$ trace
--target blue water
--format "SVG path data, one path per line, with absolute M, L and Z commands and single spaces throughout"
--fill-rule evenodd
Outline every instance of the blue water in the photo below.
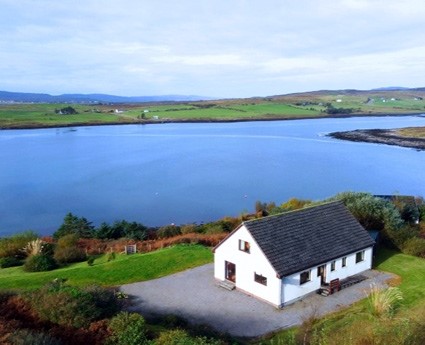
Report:
M 256 200 L 282 202 L 292 197 L 315 199 L 322 199 L 343 191 L 365 191 L 377 194 L 390 194 L 394 193 L 425 196 L 425 152 L 400 147 L 365 143 L 356 143 L 328 138 L 324 134 L 334 131 L 370 128 L 394 128 L 412 126 L 425 126 L 425 118 L 417 116 L 402 117 L 383 117 L 230 123 L 138 125 L 0 131 L 0 236 L 32 228 L 42 234 L 51 233 L 60 225 L 67 211 L 85 217 L 97 224 L 122 219 L 138 221 L 151 226 L 211 221 L 227 215 L 235 216 L 244 211 L 252 211 Z

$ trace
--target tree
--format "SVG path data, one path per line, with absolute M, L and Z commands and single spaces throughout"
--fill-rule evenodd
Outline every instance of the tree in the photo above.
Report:
M 341 200 L 363 227 L 367 230 L 395 230 L 400 229 L 403 222 L 398 211 L 392 203 L 383 199 L 375 197 L 369 193 L 355 192 L 343 192 L 327 200 L 328 201 Z
M 79 218 L 71 213 L 68 213 L 65 217 L 63 223 L 59 228 L 52 236 L 56 239 L 69 234 L 75 234 L 79 237 L 85 238 L 89 238 L 93 237 L 93 228 L 92 223 L 87 220 L 87 219 L 83 217 Z
M 68 106 L 61 109 L 55 109 L 55 113 L 57 114 L 68 115 L 78 114 L 78 113 L 73 107 L 69 106 Z

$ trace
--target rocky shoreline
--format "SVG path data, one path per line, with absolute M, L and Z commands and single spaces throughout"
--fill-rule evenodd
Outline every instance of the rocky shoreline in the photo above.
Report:
M 355 130 L 351 131 L 337 132 L 329 133 L 328 136 L 334 138 L 343 140 L 347 140 L 357 142 L 365 142 L 399 146 L 403 147 L 412 148 L 418 150 L 425 150 L 425 138 L 418 138 L 401 136 L 397 134 L 397 129 L 388 130 L 384 129 L 368 129 L 366 130 Z

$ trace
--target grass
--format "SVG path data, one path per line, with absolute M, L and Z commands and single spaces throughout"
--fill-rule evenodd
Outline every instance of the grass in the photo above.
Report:
M 377 269 L 393 273 L 401 277 L 401 283 L 399 287 L 403 295 L 403 299 L 402 308 L 407 309 L 418 303 L 425 303 L 425 259 L 420 258 L 396 252 L 383 248 L 380 252 L 377 262 Z
M 425 127 L 406 127 L 408 128 L 403 128 L 396 130 L 397 135 L 404 137 L 415 138 L 420 138 L 424 139 L 425 137 Z
M 317 343 L 330 344 L 381 344 L 378 340 L 382 336 L 385 344 L 385 335 L 389 339 L 394 338 L 392 344 L 403 343 L 403 337 L 407 336 L 404 332 L 408 332 L 408 328 L 404 327 L 403 323 L 418 319 L 423 320 L 423 310 L 425 310 L 425 260 L 383 248 L 381 248 L 376 261 L 376 269 L 393 273 L 401 278 L 395 281 L 401 281 L 399 288 L 403 297 L 400 308 L 393 319 L 382 319 L 373 317 L 368 307 L 368 300 L 364 299 L 350 307 L 316 321 L 316 327 L 327 340 Z M 255 344 L 290 344 L 300 327 L 296 327 L 276 333 L 270 338 L 261 340 Z M 375 342 L 370 339 L 375 338 Z
M 112 124 L 177 121 L 226 121 L 264 119 L 278 119 L 311 118 L 327 116 L 325 112 L 325 104 L 330 103 L 335 107 L 350 108 L 358 115 L 382 114 L 419 113 L 425 111 L 425 100 L 417 97 L 412 92 L 360 93 L 346 93 L 318 92 L 261 98 L 175 103 L 118 104 L 114 105 L 94 105 L 72 104 L 79 113 L 74 115 L 63 115 L 55 114 L 55 109 L 60 109 L 70 105 L 66 104 L 0 104 L 0 128 L 18 128 L 53 127 L 79 125 Z M 115 108 L 123 112 L 115 113 Z M 140 118 L 144 115 L 145 119 Z
M 0 289 L 8 290 L 29 290 L 37 288 L 56 278 L 65 278 L 70 285 L 83 286 L 93 284 L 104 286 L 114 286 L 129 283 L 154 279 L 208 263 L 212 261 L 213 257 L 211 250 L 209 248 L 199 245 L 178 245 L 176 246 L 167 248 L 145 254 L 121 255 L 117 255 L 116 259 L 108 262 L 106 255 L 97 258 L 92 266 L 88 266 L 87 262 L 73 264 L 66 267 L 47 272 L 29 273 L 25 272 L 19 267 L 0 269 Z

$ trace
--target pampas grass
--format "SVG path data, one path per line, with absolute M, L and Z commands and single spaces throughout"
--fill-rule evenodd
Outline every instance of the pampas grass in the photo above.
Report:
M 375 284 L 371 284 L 371 292 L 368 298 L 369 304 L 371 311 L 372 315 L 379 317 L 386 316 L 391 316 L 399 305 L 402 299 L 403 299 L 401 291 L 396 287 L 390 287 L 386 289 L 381 289 Z

